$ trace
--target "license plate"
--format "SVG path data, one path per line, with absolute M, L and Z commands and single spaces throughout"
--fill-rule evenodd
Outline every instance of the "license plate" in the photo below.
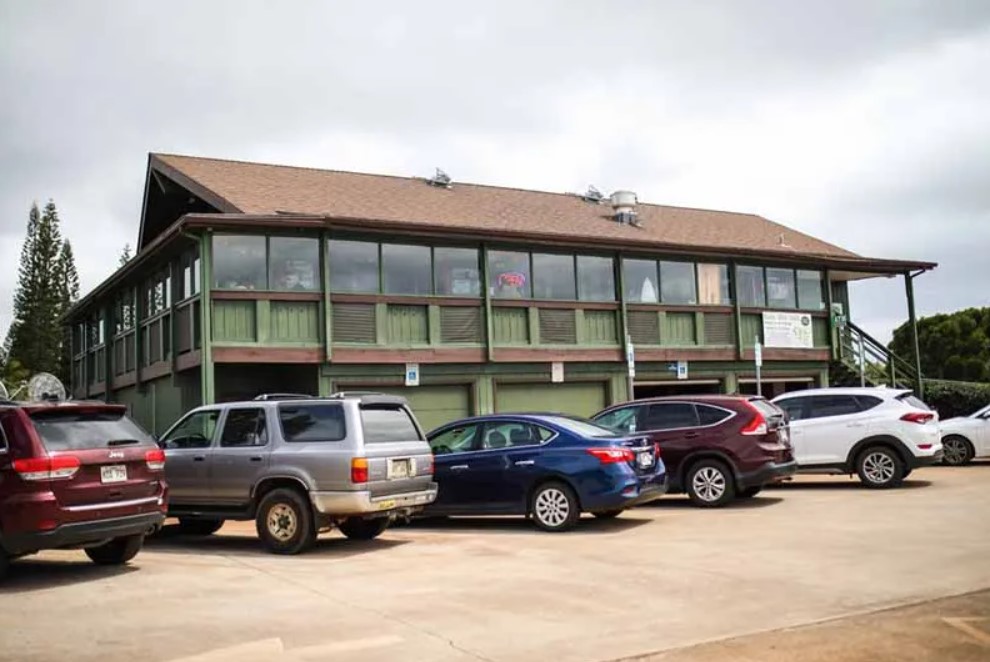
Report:
M 112 483 L 123 482 L 127 480 L 127 473 L 126 466 L 122 465 L 101 466 L 101 483 Z
M 648 452 L 638 454 L 638 463 L 641 468 L 647 468 L 653 465 L 653 457 L 652 453 Z
M 381 501 L 377 503 L 378 510 L 386 510 L 394 508 L 396 504 L 396 500 L 384 500 L 386 501 Z
M 786 446 L 789 442 L 789 435 L 787 431 L 782 429 L 783 430 L 778 430 L 778 436 L 780 443 Z
M 414 472 L 414 464 L 412 459 L 404 459 L 400 460 L 390 460 L 388 467 L 388 479 L 401 479 L 410 477 Z

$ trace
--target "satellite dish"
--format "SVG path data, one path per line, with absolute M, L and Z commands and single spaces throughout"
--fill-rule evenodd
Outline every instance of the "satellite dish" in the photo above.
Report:
M 1 381 L 0 384 L 0 400 L 9 400 L 10 396 L 8 391 L 5 386 Z
M 60 402 L 66 400 L 66 391 L 60 380 L 52 374 L 42 372 L 33 376 L 28 383 L 27 387 L 29 400 L 37 402 L 44 401 L 51 401 Z

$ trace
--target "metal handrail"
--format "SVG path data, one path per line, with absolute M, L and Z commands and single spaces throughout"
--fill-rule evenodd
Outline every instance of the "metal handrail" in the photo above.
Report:
M 885 346 L 856 325 L 848 322 L 840 329 L 839 338 L 840 358 L 847 367 L 859 373 L 862 384 L 879 381 L 889 381 L 890 385 L 896 387 L 912 387 L 917 385 L 919 376 L 914 366 L 892 352 Z

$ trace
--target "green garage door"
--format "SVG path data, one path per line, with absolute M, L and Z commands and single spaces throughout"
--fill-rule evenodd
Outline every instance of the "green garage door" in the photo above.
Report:
M 519 412 L 548 411 L 572 414 L 587 417 L 606 407 L 606 385 L 602 383 L 547 384 L 543 383 L 517 384 L 507 384 L 499 383 L 496 388 L 496 411 L 501 412 Z
M 470 388 L 466 386 L 418 386 L 416 387 L 388 387 L 379 389 L 384 392 L 403 396 L 408 400 L 413 411 L 424 430 L 427 432 L 448 422 L 472 415 Z

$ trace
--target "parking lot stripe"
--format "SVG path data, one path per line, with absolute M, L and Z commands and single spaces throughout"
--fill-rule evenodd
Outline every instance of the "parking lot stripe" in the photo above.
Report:
M 989 619 L 976 617 L 978 618 L 943 618 L 942 620 L 951 626 L 965 633 L 985 646 L 990 648 L 990 635 L 985 631 L 970 624 L 969 621 L 984 621 Z

